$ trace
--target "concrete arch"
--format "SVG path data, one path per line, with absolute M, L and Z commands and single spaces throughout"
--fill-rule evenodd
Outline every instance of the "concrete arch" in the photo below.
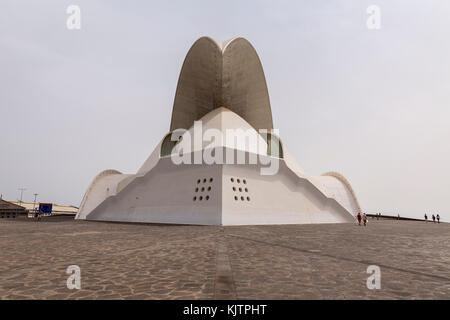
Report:
M 350 183 L 342 174 L 335 172 L 328 172 L 321 175 L 323 177 L 329 176 L 327 177 L 332 177 L 338 180 L 346 187 L 348 191 L 351 195 L 352 199 L 354 202 L 355 208 L 356 208 L 358 212 L 362 212 L 359 202 L 353 189 Z M 355 216 L 357 213 L 356 211 Z
M 224 106 L 239 115 L 257 130 L 262 129 L 273 129 L 273 122 L 268 91 L 264 73 L 261 62 L 253 46 L 245 38 L 236 38 L 223 42 L 217 41 L 207 37 L 202 37 L 195 42 L 186 56 L 180 74 L 176 91 L 172 115 L 170 131 L 179 128 L 188 129 L 193 123 L 214 109 Z
M 160 158 L 170 156 L 172 155 L 174 147 L 182 140 L 183 136 L 183 134 L 188 130 L 184 129 L 177 129 L 173 131 L 168 133 L 164 138 L 161 144 L 160 153 Z
M 118 171 L 112 169 L 108 169 L 103 171 L 96 176 L 91 183 L 88 188 L 83 198 L 76 216 L 75 219 L 85 219 L 87 214 L 89 213 L 108 196 L 116 193 L 118 183 L 122 180 L 126 178 L 131 175 L 125 175 Z

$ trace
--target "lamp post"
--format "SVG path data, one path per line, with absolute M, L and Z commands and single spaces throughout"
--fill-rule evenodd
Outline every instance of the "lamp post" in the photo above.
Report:
M 36 209 L 35 211 L 36 199 L 38 194 L 36 193 L 34 193 L 34 198 L 33 209 L 33 213 L 35 213 Z
M 21 191 L 20 200 L 19 201 L 19 205 L 21 205 L 22 201 L 23 192 L 27 189 L 25 188 L 20 188 L 17 190 Z

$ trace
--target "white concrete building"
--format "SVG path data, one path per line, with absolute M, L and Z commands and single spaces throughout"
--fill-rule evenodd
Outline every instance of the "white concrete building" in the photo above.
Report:
M 136 174 L 123 174 L 114 170 L 106 170 L 96 176 L 86 192 L 75 219 L 136 222 L 215 225 L 269 224 L 326 223 L 352 222 L 360 208 L 356 197 L 348 181 L 338 173 L 328 173 L 318 177 L 308 176 L 287 149 L 274 130 L 269 97 L 264 74 L 258 55 L 250 43 L 241 37 L 224 42 L 220 42 L 204 36 L 196 41 L 186 56 L 179 78 L 172 115 L 170 131 L 161 141 Z

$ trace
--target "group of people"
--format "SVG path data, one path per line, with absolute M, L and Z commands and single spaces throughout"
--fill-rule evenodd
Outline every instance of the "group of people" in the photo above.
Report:
M 358 225 L 361 225 L 361 221 L 365 227 L 366 226 L 368 221 L 367 217 L 368 216 L 364 213 L 361 214 L 359 211 L 356 217 L 357 217 Z M 434 223 L 440 223 L 440 216 L 439 214 L 435 215 L 433 213 L 431 218 L 433 222 Z M 425 222 L 428 222 L 428 216 L 425 212 L 424 218 Z M 381 213 L 377 213 L 376 216 L 377 221 L 381 216 Z M 397 220 L 400 220 L 400 216 L 398 213 L 397 218 Z
M 438 213 L 436 216 L 433 214 L 432 213 L 432 217 L 433 223 L 435 223 L 437 219 L 437 223 L 440 223 L 440 217 Z M 428 217 L 426 213 L 425 214 L 424 216 L 425 222 L 428 222 Z
M 361 221 L 362 221 L 364 226 L 368 225 L 367 224 L 367 215 L 364 213 L 362 213 L 362 216 L 360 212 L 358 212 L 357 216 L 358 224 L 361 225 Z

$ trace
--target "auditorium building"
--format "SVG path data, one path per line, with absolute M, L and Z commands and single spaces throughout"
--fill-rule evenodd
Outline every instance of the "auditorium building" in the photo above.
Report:
M 98 174 L 88 186 L 75 219 L 87 220 L 155 223 L 213 225 L 305 224 L 314 223 L 338 223 L 353 222 L 355 216 L 361 209 L 350 183 L 340 173 L 328 172 L 318 176 L 309 176 L 290 152 L 273 124 L 272 111 L 265 77 L 260 60 L 253 46 L 245 38 L 236 38 L 223 42 L 203 36 L 195 42 L 187 54 L 180 73 L 168 132 L 136 173 L 124 174 L 116 170 L 108 169 Z

